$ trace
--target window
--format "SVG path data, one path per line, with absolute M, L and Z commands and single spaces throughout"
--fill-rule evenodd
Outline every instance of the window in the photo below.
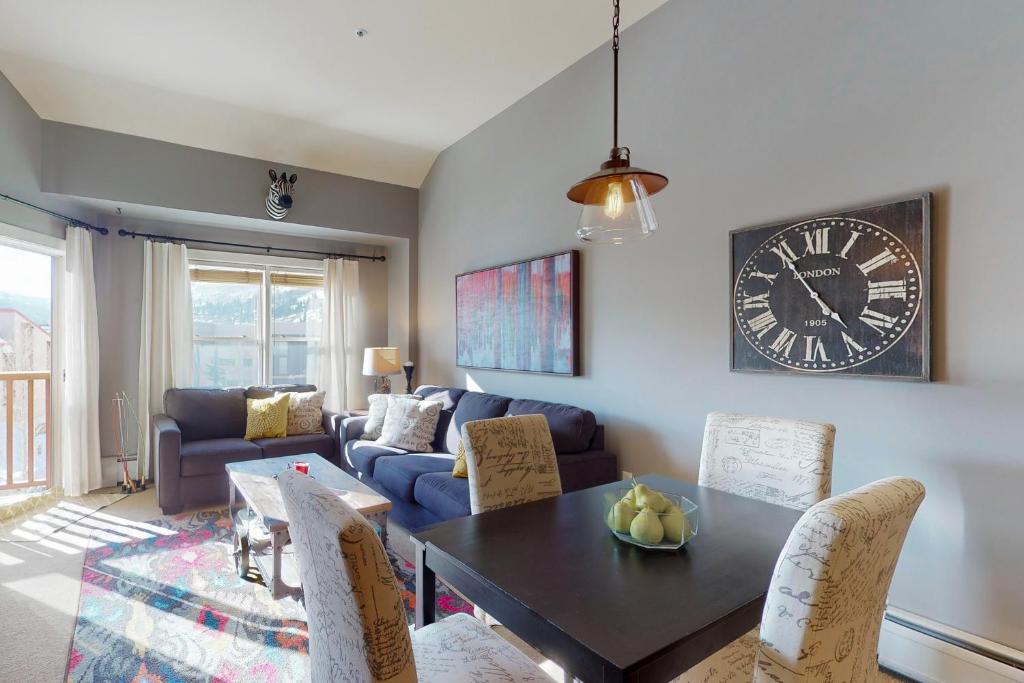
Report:
M 191 271 L 194 332 L 194 384 L 198 386 L 244 386 L 256 384 L 316 383 L 323 302 L 323 277 L 318 269 L 194 261 Z

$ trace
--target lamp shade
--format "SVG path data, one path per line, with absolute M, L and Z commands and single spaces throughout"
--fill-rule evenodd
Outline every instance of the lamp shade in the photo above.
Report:
M 395 375 L 402 372 L 399 351 L 398 347 L 371 347 L 364 349 L 364 357 L 362 375 L 367 376 L 378 376 Z

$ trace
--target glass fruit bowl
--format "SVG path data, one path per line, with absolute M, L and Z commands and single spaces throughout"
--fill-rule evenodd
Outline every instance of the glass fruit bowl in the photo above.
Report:
M 698 506 L 688 499 L 680 495 L 656 491 L 641 484 L 634 487 L 613 490 L 605 494 L 607 504 L 605 522 L 615 537 L 623 542 L 652 550 L 677 550 L 696 535 L 698 528 Z

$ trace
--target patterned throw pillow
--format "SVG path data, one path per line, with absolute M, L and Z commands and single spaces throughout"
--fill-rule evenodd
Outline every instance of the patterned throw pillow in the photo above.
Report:
M 285 437 L 287 433 L 289 398 L 287 393 L 264 399 L 246 399 L 247 415 L 246 432 L 244 438 L 251 441 L 256 439 Z
M 388 400 L 387 411 L 381 431 L 381 436 L 376 440 L 377 444 L 399 448 L 409 451 L 423 453 L 432 452 L 431 444 L 443 404 L 439 402 L 395 396 L 391 396 Z
M 421 401 L 421 397 L 410 394 L 373 394 L 368 397 L 368 412 L 367 419 L 364 426 L 363 440 L 376 440 L 381 436 L 381 432 L 387 411 L 389 397 L 402 398 L 409 398 Z
M 289 397 L 289 404 L 287 424 L 287 435 L 314 434 L 324 434 L 322 409 L 326 391 L 312 391 L 310 392 L 288 392 L 284 393 Z
M 462 478 L 468 478 L 468 468 L 466 458 L 466 451 L 463 443 L 460 439 L 458 446 L 452 474 L 453 477 Z

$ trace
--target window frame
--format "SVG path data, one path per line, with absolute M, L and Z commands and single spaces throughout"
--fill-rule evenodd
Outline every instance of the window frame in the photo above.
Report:
M 257 384 L 269 385 L 273 378 L 273 350 L 275 341 L 321 342 L 320 337 L 287 337 L 274 334 L 272 310 L 273 300 L 273 277 L 274 273 L 319 276 L 322 280 L 324 272 L 323 263 L 317 260 L 196 250 L 189 250 L 190 282 L 192 268 L 241 270 L 260 273 L 260 291 L 256 325 L 257 335 L 255 339 L 258 358 Z M 247 341 L 250 337 L 205 337 L 192 333 L 193 345 L 198 341 L 213 341 L 224 340 Z

